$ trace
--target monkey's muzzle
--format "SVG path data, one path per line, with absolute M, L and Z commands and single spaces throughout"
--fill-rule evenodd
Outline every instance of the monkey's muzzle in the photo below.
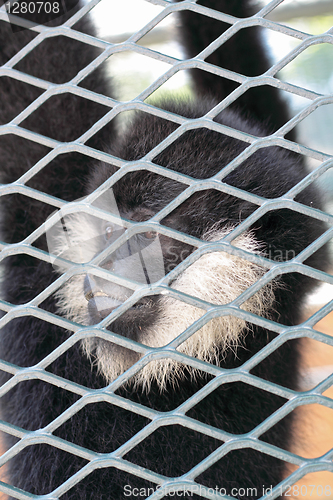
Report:
M 88 303 L 88 310 L 91 317 L 99 321 L 109 315 L 112 311 L 123 303 L 123 301 L 111 297 L 100 288 L 97 283 L 92 276 L 87 274 L 84 280 L 84 295 Z

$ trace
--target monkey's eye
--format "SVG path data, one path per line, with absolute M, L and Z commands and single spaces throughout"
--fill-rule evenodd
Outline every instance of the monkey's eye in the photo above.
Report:
M 105 239 L 108 240 L 110 239 L 113 233 L 113 228 L 112 226 L 108 226 L 107 228 L 106 226 L 105 233 Z
M 156 238 L 157 234 L 157 232 L 153 231 L 149 231 L 144 233 L 143 234 L 146 239 L 150 239 L 152 240 Z

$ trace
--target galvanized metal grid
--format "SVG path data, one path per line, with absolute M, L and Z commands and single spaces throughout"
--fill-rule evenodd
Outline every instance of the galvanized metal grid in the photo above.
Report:
M 114 220 L 114 216 L 89 205 L 102 193 L 130 171 L 144 169 L 184 183 L 189 187 L 147 223 L 128 224 L 128 235 L 156 228 L 156 224 L 195 192 L 213 188 L 251 202 L 258 206 L 257 210 L 220 242 L 204 243 L 186 235 L 179 236 L 172 229 L 160 226 L 159 232 L 195 246 L 199 249 L 154 286 L 153 293 L 165 291 L 179 299 L 202 308 L 206 313 L 181 335 L 165 347 L 153 349 L 107 331 L 104 327 L 126 310 L 141 297 L 152 293 L 150 289 L 97 267 L 103 258 L 102 254 L 78 269 L 68 264 L 68 271 L 27 304 L 15 306 L 0 300 L 0 309 L 6 313 L 0 321 L 0 328 L 17 317 L 31 315 L 74 332 L 70 338 L 34 367 L 22 368 L 0 360 L 0 368 L 13 376 L 0 390 L 0 397 L 23 380 L 38 379 L 64 388 L 82 397 L 44 429 L 28 432 L 2 421 L 0 430 L 20 438 L 19 442 L 0 458 L 0 467 L 27 446 L 38 443 L 46 443 L 88 460 L 88 464 L 45 498 L 58 498 L 96 468 L 114 466 L 162 486 L 164 493 L 192 488 L 197 476 L 231 450 L 250 447 L 295 465 L 299 468 L 273 490 L 273 494 L 261 498 L 276 498 L 286 486 L 294 483 L 310 472 L 326 470 L 333 472 L 333 450 L 316 459 L 306 459 L 257 440 L 260 436 L 297 407 L 316 403 L 333 409 L 333 401 L 321 394 L 333 383 L 333 374 L 311 390 L 299 393 L 270 383 L 250 374 L 250 370 L 286 341 L 301 337 L 309 337 L 332 346 L 333 338 L 315 330 L 314 325 L 333 309 L 333 300 L 301 325 L 287 328 L 240 309 L 241 304 L 272 279 L 283 273 L 296 272 L 333 284 L 333 277 L 302 264 L 309 256 L 333 237 L 333 215 L 296 203 L 294 197 L 333 166 L 331 155 L 285 140 L 285 134 L 319 107 L 333 103 L 333 96 L 319 94 L 276 79 L 276 73 L 311 45 L 333 42 L 333 29 L 321 35 L 310 35 L 266 19 L 266 15 L 284 0 L 273 0 L 252 18 L 239 20 L 223 13 L 217 13 L 188 0 L 175 4 L 168 0 L 146 0 L 165 7 L 154 19 L 123 43 L 109 43 L 72 29 L 73 25 L 101 1 L 92 0 L 63 25 L 55 28 L 33 25 L 32 30 L 39 34 L 0 70 L 0 76 L 7 76 L 33 85 L 46 91 L 9 123 L 0 127 L 0 134 L 14 134 L 50 147 L 50 151 L 16 182 L 0 186 L 0 195 L 19 193 L 46 203 L 68 214 L 89 210 L 108 220 Z M 254 285 L 229 305 L 215 306 L 167 287 L 170 281 L 204 253 L 219 250 L 241 256 L 270 270 Z M 231 371 L 188 357 L 175 349 L 204 324 L 221 313 L 233 315 L 281 334 L 242 366 Z M 242 381 L 288 399 L 287 403 L 249 433 L 238 437 L 186 417 L 186 412 L 220 385 L 232 381 Z M 168 415 L 141 406 L 116 395 L 114 391 L 151 360 L 167 356 L 216 376 L 205 387 Z M 162 425 L 179 424 L 226 442 L 181 478 L 170 479 L 131 463 L 121 457 Z M 268 211 L 283 208 L 291 209 L 325 222 L 328 228 L 325 233 L 291 261 L 276 263 L 232 246 L 232 241 Z M 269 200 L 219 182 L 257 149 L 277 145 L 321 161 L 321 165 L 281 198 Z M 113 453 L 101 455 L 65 441 L 51 434 L 85 405 L 101 401 L 111 403 L 151 419 L 151 423 Z M 152 159 L 186 131 L 202 127 L 207 127 L 246 142 L 251 145 L 211 180 L 191 180 L 179 173 L 168 170 L 153 163 Z M 45 371 L 54 360 L 80 340 L 91 336 L 103 338 L 143 354 L 141 360 L 108 386 L 98 391 L 79 386 Z M 132 289 L 134 293 L 125 303 L 97 326 L 83 326 L 37 308 L 43 301 L 58 289 L 72 276 L 93 269 L 95 274 Z M 217 114 L 250 88 L 267 84 L 309 99 L 309 105 L 271 136 L 258 138 L 211 121 Z M 194 66 L 241 83 L 238 88 L 202 118 L 186 119 L 155 107 L 143 101 L 177 72 Z M 240 29 L 258 25 L 286 34 L 299 40 L 298 46 L 261 76 L 250 78 L 207 63 L 203 60 Z M 133 109 L 139 109 L 177 123 L 181 126 L 139 161 L 128 162 L 86 146 L 87 140 L 118 114 Z M 84 200 L 68 203 L 30 188 L 25 184 L 58 155 L 73 151 L 121 167 L 106 183 Z M 194 59 L 182 61 L 136 43 L 169 14 L 183 9 L 188 9 L 229 23 L 231 27 Z M 132 101 L 122 102 L 91 92 L 77 85 L 112 54 L 129 50 L 168 63 L 171 68 Z M 110 111 L 77 140 L 65 144 L 22 128 L 21 122 L 52 96 L 68 92 L 105 105 Z M 56 35 L 63 35 L 103 49 L 101 54 L 68 83 L 57 85 L 17 71 L 12 67 L 45 39 Z M 50 256 L 32 245 L 45 231 L 44 224 L 17 245 L 0 242 L 0 261 L 13 254 L 22 253 L 50 262 Z M 18 499 L 27 500 L 35 496 L 0 482 L 0 490 Z M 202 487 L 200 492 L 201 498 L 231 498 Z M 120 247 L 124 240 L 124 236 L 115 242 L 110 250 Z M 0 11 L 0 20 L 8 20 L 3 6 Z M 162 498 L 160 489 L 148 499 Z M 24 21 L 14 21 L 21 25 L 29 25 Z

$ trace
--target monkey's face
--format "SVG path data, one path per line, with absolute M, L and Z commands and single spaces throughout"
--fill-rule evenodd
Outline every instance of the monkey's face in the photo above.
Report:
M 153 210 L 140 206 L 131 209 L 123 206 L 120 212 L 112 189 L 110 189 L 92 202 L 88 213 L 85 209 L 74 215 L 67 215 L 57 212 L 58 223 L 52 225 L 47 231 L 48 244 L 50 251 L 58 256 L 55 265 L 63 269 L 59 258 L 67 259 L 76 264 L 87 264 L 88 270 L 84 276 L 81 294 L 85 298 L 90 324 L 97 324 L 126 302 L 138 290 L 142 289 L 140 294 L 130 301 L 126 317 L 131 317 L 131 328 L 126 336 L 136 340 L 145 322 L 145 313 L 149 313 L 149 321 L 151 322 L 151 309 L 156 307 L 157 298 L 151 287 L 164 279 L 166 275 L 192 252 L 194 247 L 156 231 L 160 226 L 156 223 L 150 223 L 146 226 L 145 222 L 155 215 Z M 134 317 L 140 328 L 133 328 Z
M 58 293 L 58 303 L 60 312 L 76 322 L 85 325 L 100 324 L 104 332 L 110 332 L 110 342 L 98 336 L 91 336 L 83 342 L 84 350 L 95 362 L 108 381 L 113 380 L 141 358 L 139 352 L 115 343 L 115 339 L 123 337 L 152 348 L 162 348 L 180 336 L 176 348 L 183 353 L 204 360 L 213 360 L 230 345 L 238 342 L 246 327 L 245 320 L 235 315 L 215 314 L 202 325 L 193 328 L 192 336 L 185 331 L 197 322 L 211 306 L 229 304 L 264 274 L 263 268 L 235 255 L 221 251 L 207 252 L 207 246 L 199 248 L 181 240 L 170 228 L 180 229 L 178 217 L 172 214 L 165 218 L 162 225 L 150 221 L 157 211 L 143 204 L 120 203 L 118 194 L 110 189 L 93 201 L 87 210 L 83 202 L 76 206 L 76 214 L 58 213 L 58 223 L 51 222 L 47 234 L 51 253 L 58 255 L 55 265 L 62 272 L 67 271 L 69 278 Z M 149 386 L 150 379 L 156 379 L 163 388 L 166 377 L 179 376 L 183 371 L 180 363 L 167 358 L 167 352 L 165 358 L 149 362 L 136 375 L 136 381 Z M 266 286 L 241 305 L 243 309 L 263 315 L 273 302 L 273 286 Z M 211 230 L 201 227 L 203 241 L 216 241 L 226 236 L 232 228 L 217 226 L 213 220 Z M 252 233 L 246 233 L 236 239 L 234 244 L 239 248 L 258 253 L 258 245 Z M 190 265 L 181 272 L 177 272 L 177 265 L 186 259 Z M 63 258 L 75 265 L 65 265 Z M 182 223 L 184 228 L 186 216 L 182 216 Z

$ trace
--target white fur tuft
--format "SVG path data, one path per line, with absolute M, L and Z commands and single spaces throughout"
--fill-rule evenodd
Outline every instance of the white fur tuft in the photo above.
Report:
M 212 252 L 201 257 L 181 274 L 172 287 L 177 290 L 217 305 L 224 305 L 231 302 L 252 285 L 265 273 L 265 269 L 244 259 L 222 252 Z M 190 356 L 209 362 L 218 362 L 220 356 L 226 349 L 237 345 L 245 332 L 246 321 L 235 316 L 228 315 L 215 318 L 211 320 L 179 346 L 178 350 Z M 144 343 L 153 347 L 160 347 L 166 345 L 178 336 L 203 315 L 205 311 L 173 298 L 163 296 L 160 300 L 160 307 L 162 312 L 157 321 L 145 336 Z M 137 376 L 139 382 L 144 384 L 155 378 L 163 386 L 169 375 L 179 377 L 184 370 L 182 365 L 169 359 L 149 363 Z M 274 285 L 270 282 L 242 305 L 242 309 L 260 316 L 266 316 L 274 301 Z M 251 233 L 246 233 L 234 240 L 234 245 L 252 253 L 260 253 L 257 242 Z M 231 229 L 208 234 L 205 239 L 209 241 L 217 241 L 228 233 Z
M 234 300 L 265 273 L 265 269 L 242 258 L 222 252 L 213 252 L 202 256 L 179 276 L 171 286 L 175 289 L 214 304 L 224 305 Z M 210 321 L 178 347 L 179 351 L 208 362 L 217 362 L 226 349 L 237 345 L 246 331 L 246 321 L 234 316 L 221 316 Z M 141 343 L 152 347 L 162 347 L 177 337 L 203 315 L 205 311 L 170 297 L 160 297 L 159 302 L 160 313 L 152 327 L 142 333 Z M 139 355 L 123 347 L 98 339 L 91 338 L 83 342 L 84 351 L 94 362 L 109 382 L 113 380 L 131 366 L 139 359 Z M 60 311 L 72 320 L 85 324 L 89 324 L 87 305 L 83 292 L 83 284 L 84 276 L 78 276 L 71 279 L 58 293 Z M 135 382 L 148 389 L 152 380 L 156 380 L 162 390 L 167 380 L 177 383 L 187 368 L 183 365 L 168 358 L 157 361 L 152 361 L 137 374 Z M 274 284 L 269 283 L 242 305 L 242 309 L 261 316 L 267 316 L 274 300 Z M 252 232 L 241 234 L 232 244 L 251 253 L 260 254 L 260 248 Z M 231 227 L 220 230 L 212 230 L 203 237 L 208 241 L 218 241 L 231 231 Z M 71 255 L 73 261 L 79 261 Z

